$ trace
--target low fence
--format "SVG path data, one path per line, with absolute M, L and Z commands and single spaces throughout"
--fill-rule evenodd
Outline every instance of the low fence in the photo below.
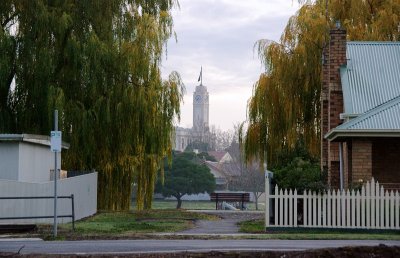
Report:
M 60 199 L 70 199 L 71 201 L 71 214 L 67 214 L 61 215 L 57 214 L 57 218 L 71 218 L 72 220 L 72 227 L 74 231 L 75 229 L 75 222 L 74 201 L 74 195 L 72 194 L 69 196 L 57 196 L 57 200 Z M 53 199 L 54 201 L 55 196 L 31 196 L 27 197 L 0 197 L 0 201 L 3 200 L 38 200 Z M 53 215 L 28 216 L 6 217 L 1 217 L 0 215 L 0 221 L 3 220 L 18 220 L 35 219 L 54 218 L 54 212 Z
M 33 183 L 5 180 L 0 180 L 0 197 L 4 197 L 0 202 L 0 217 L 37 217 L 50 215 L 54 214 L 54 199 L 27 199 L 21 198 L 16 200 L 8 197 L 50 196 L 54 196 L 54 181 L 39 183 Z M 69 196 L 74 195 L 74 210 L 75 220 L 90 216 L 97 212 L 97 172 L 89 174 L 68 178 L 58 180 L 58 196 Z M 18 219 L 0 220 L 0 224 L 25 224 L 48 223 L 53 223 L 53 218 L 40 218 L 30 219 Z M 57 214 L 71 214 L 71 200 L 64 198 L 58 198 L 57 203 Z M 60 223 L 65 223 L 73 221 L 71 217 L 62 217 L 57 221 Z
M 302 194 L 298 194 L 296 190 L 289 189 L 280 189 L 277 185 L 274 189 L 274 193 L 266 196 L 266 203 L 265 224 L 266 228 L 273 227 L 295 227 L 318 228 L 336 228 L 359 229 L 400 229 L 399 219 L 400 217 L 400 196 L 398 191 L 387 191 L 377 182 L 373 180 L 365 184 L 359 191 L 351 190 L 340 191 L 338 190 L 331 190 L 322 194 L 310 191 L 306 191 Z M 269 184 L 266 184 L 266 193 L 270 193 Z

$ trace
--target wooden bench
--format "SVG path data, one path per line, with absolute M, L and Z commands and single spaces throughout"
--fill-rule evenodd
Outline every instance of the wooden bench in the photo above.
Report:
M 241 202 L 241 208 L 243 211 L 244 207 L 244 202 L 249 202 L 250 200 L 250 195 L 249 193 L 245 193 L 225 192 L 219 192 L 215 193 L 215 192 L 210 194 L 210 200 L 216 202 L 216 211 L 218 208 L 218 202 L 222 201 L 231 202 Z

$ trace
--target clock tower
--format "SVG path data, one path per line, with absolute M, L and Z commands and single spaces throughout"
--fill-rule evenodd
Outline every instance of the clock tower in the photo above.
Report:
M 193 94 L 193 127 L 194 131 L 199 132 L 204 132 L 209 131 L 209 93 L 207 92 L 207 88 L 200 83 L 200 85 L 196 86 L 195 92 Z
M 199 79 L 200 85 L 196 86 L 195 90 L 193 94 L 193 128 L 188 128 L 176 127 L 175 129 L 174 150 L 183 151 L 191 144 L 194 152 L 196 147 L 203 150 L 201 151 L 215 150 L 216 137 L 214 133 L 210 132 L 209 119 L 209 94 L 206 87 L 202 84 L 202 67 L 201 69 Z

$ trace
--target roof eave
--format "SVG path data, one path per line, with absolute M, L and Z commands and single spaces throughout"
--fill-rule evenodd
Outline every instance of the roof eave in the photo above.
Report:
M 347 138 L 351 138 L 356 137 L 354 138 L 369 137 L 400 137 L 400 129 L 371 129 L 355 130 L 337 129 L 333 129 L 324 136 L 324 138 L 330 141 L 339 141 L 343 140 Z
M 0 134 L 0 141 L 20 142 L 24 142 L 34 144 L 42 145 L 46 146 L 50 146 L 50 137 L 45 135 L 25 134 Z M 70 144 L 66 143 L 67 142 L 62 141 L 62 149 L 68 149 L 70 148 Z

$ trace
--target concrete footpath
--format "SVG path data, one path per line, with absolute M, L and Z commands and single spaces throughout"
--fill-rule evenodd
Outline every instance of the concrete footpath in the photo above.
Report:
M 189 210 L 192 212 L 206 213 L 207 214 L 215 215 L 221 218 L 220 220 L 211 221 L 205 220 L 200 220 L 196 221 L 194 228 L 180 232 L 176 232 L 179 234 L 232 234 L 236 234 L 239 232 L 239 228 L 237 224 L 242 221 L 245 221 L 257 219 L 261 219 L 265 216 L 263 211 L 240 211 L 218 210 Z

